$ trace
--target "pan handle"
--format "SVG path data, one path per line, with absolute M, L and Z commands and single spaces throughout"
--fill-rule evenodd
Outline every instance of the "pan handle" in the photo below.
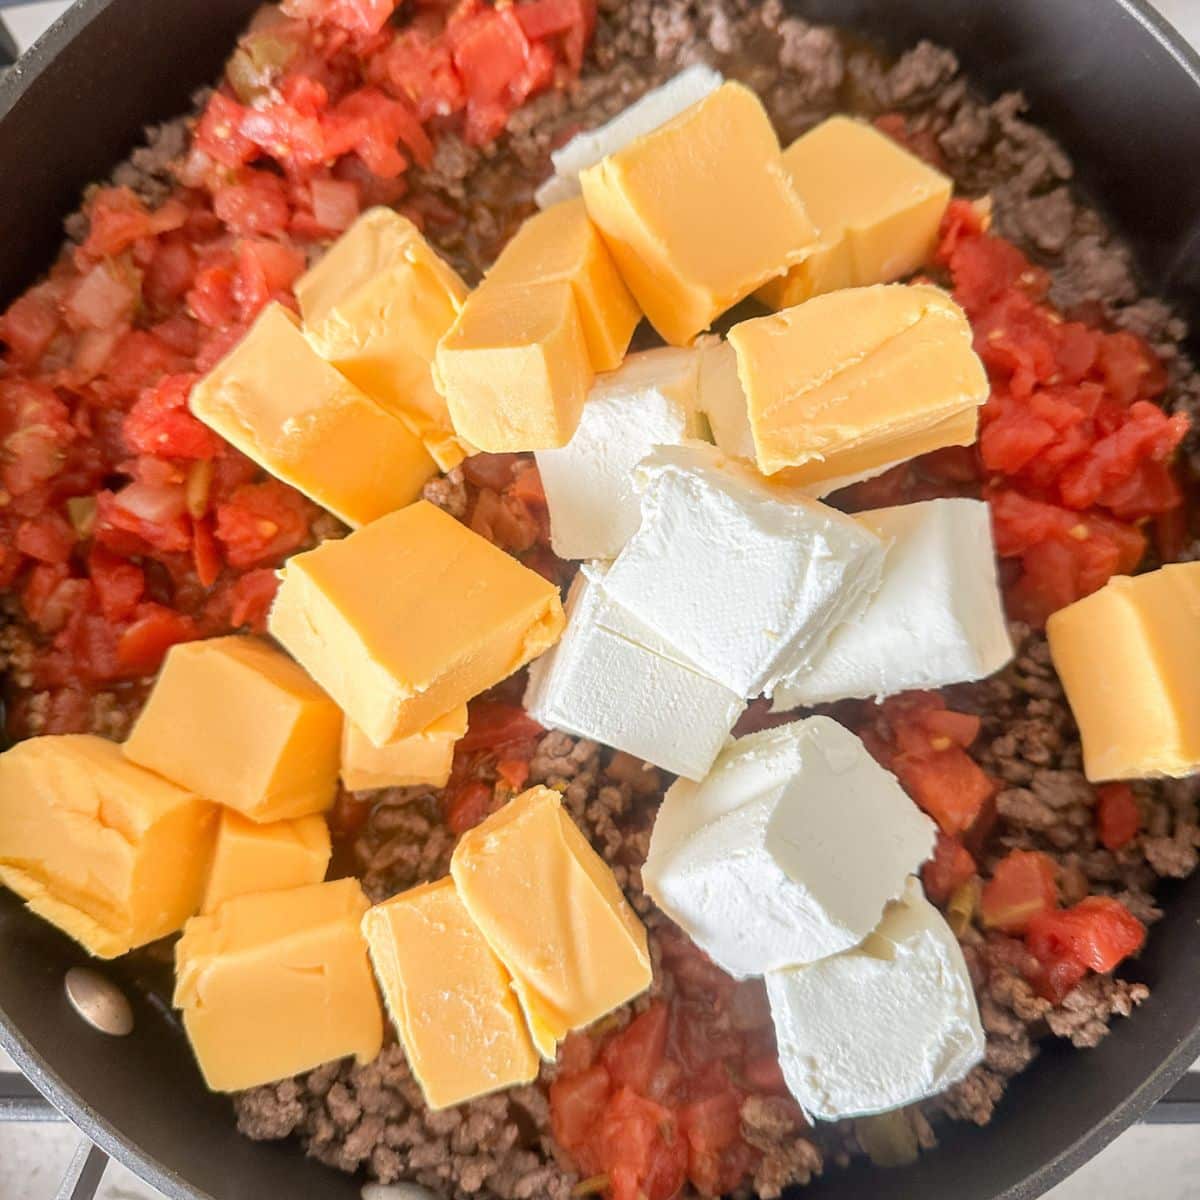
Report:
M 0 1072 L 0 1122 L 32 1123 L 64 1120 L 61 1114 L 49 1104 L 21 1074 Z M 108 1162 L 108 1156 L 85 1137 L 78 1147 L 55 1200 L 93 1200 Z M 1144 1121 L 1151 1124 L 1200 1124 L 1200 1071 L 1185 1076 L 1165 1097 L 1146 1114 Z

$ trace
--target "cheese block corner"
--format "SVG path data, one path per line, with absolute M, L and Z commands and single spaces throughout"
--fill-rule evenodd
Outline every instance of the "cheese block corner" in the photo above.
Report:
M 377 747 L 422 730 L 454 708 L 507 677 L 551 646 L 562 632 L 564 617 L 558 588 L 432 504 L 422 500 L 338 540 L 328 541 L 287 561 L 269 618 L 269 629 L 340 706 L 348 718 Z

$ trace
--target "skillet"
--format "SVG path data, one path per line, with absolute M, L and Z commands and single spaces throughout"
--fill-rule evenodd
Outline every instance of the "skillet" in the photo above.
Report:
M 899 51 L 925 36 L 955 49 L 972 79 L 990 94 L 1019 86 L 1032 101 L 1033 113 L 1074 155 L 1081 185 L 1130 240 L 1152 290 L 1169 293 L 1194 321 L 1200 318 L 1200 59 L 1139 0 L 803 0 L 789 6 L 807 18 L 846 26 Z M 141 966 L 117 963 L 108 970 L 134 1002 L 137 1030 L 125 1040 L 109 1039 L 83 1026 L 69 1006 L 61 985 L 66 970 L 85 961 L 81 950 L 0 891 L 0 1043 L 52 1103 L 92 1139 L 175 1200 L 259 1200 L 270 1196 L 357 1200 L 359 1183 L 306 1160 L 294 1145 L 250 1142 L 236 1134 L 229 1101 L 205 1091 L 177 1022 Z M 143 124 L 184 111 L 190 91 L 214 78 L 257 0 L 81 0 L 0 84 L 0 306 L 48 264 L 61 237 L 61 218 L 76 206 L 81 189 L 129 153 Z M 1083 1054 L 1055 1044 L 1013 1083 L 988 1129 L 945 1126 L 940 1149 L 902 1171 L 835 1170 L 794 1195 L 819 1200 L 928 1196 L 959 1200 L 1023 1200 L 1043 1193 L 1145 1112 L 1200 1053 L 1200 876 L 1161 891 L 1166 914 L 1131 972 L 1152 986 L 1152 1001 L 1096 1048 Z

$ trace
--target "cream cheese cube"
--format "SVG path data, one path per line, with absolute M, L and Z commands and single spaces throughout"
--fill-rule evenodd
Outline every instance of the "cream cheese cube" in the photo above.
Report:
M 580 195 L 579 173 L 620 149 L 631 141 L 658 128 L 718 88 L 725 81 L 720 73 L 702 63 L 687 68 L 660 86 L 648 92 L 605 124 L 578 134 L 551 155 L 554 173 L 537 191 L 535 198 L 540 208 Z
M 552 546 L 559 557 L 570 559 L 613 559 L 636 530 L 641 521 L 640 503 L 633 481 L 634 468 L 657 445 L 676 445 L 695 433 L 700 351 L 693 349 L 660 348 L 629 356 L 618 370 L 599 376 L 588 397 L 577 430 L 566 447 L 535 452 L 549 510 Z
M 745 706 L 741 696 L 675 660 L 657 638 L 607 598 L 603 586 L 605 568 L 599 563 L 581 568 L 568 595 L 566 631 L 558 645 L 531 665 L 524 703 L 529 714 L 544 725 L 605 743 L 686 778 L 703 778 Z
M 642 499 L 642 523 L 614 563 L 604 583 L 609 596 L 676 650 L 681 659 L 745 698 L 772 689 L 785 665 L 817 653 L 838 623 L 856 614 L 878 585 L 885 547 L 876 535 L 854 520 L 791 489 L 775 484 L 711 446 L 693 443 L 677 447 L 660 447 L 644 460 L 634 474 Z
M 893 775 L 876 763 L 856 736 L 829 718 L 815 717 L 743 737 L 727 745 L 701 783 L 679 781 L 669 789 L 657 817 L 642 875 L 646 893 L 722 968 L 741 979 L 824 958 L 855 946 L 878 924 L 887 903 L 902 893 L 907 877 L 932 853 L 936 827 L 906 795 Z
M 883 697 L 911 689 L 924 689 L 984 678 L 1008 663 L 1013 653 L 999 589 L 989 509 L 983 501 L 953 497 L 855 514 L 858 520 L 890 544 L 884 562 L 882 583 L 860 616 L 836 629 L 822 654 L 783 679 L 773 696 L 775 711 L 851 698 Z
M 833 1121 L 891 1110 L 937 1094 L 966 1075 L 984 1056 L 985 1040 L 973 988 L 960 946 L 943 917 L 924 897 L 917 879 L 910 879 L 902 899 L 889 907 L 877 929 L 859 947 L 816 963 L 767 974 L 766 983 L 784 1077 L 793 1096 L 809 1116 Z

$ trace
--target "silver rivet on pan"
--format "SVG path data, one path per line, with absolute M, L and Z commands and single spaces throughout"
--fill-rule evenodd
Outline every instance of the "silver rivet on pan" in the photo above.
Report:
M 109 979 L 89 968 L 74 967 L 67 971 L 64 982 L 67 997 L 73 1008 L 85 1022 L 98 1031 L 111 1036 L 122 1037 L 131 1033 L 134 1026 L 133 1011 L 126 997 Z
M 417 1184 L 405 1182 L 395 1184 L 385 1185 L 377 1183 L 366 1184 L 362 1189 L 363 1200 L 437 1200 L 433 1192 Z

